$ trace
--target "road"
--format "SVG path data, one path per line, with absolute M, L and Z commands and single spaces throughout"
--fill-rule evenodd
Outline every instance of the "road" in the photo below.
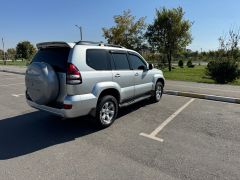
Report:
M 24 76 L 15 74 L 0 72 L 0 151 L 0 179 L 101 179 L 105 180 L 120 179 L 202 179 L 240 179 L 240 105 L 175 96 L 165 95 L 159 103 L 153 104 L 146 101 L 121 109 L 119 117 L 111 127 L 102 130 L 95 126 L 93 119 L 89 117 L 65 120 L 47 113 L 32 109 L 25 103 L 24 92 Z M 154 137 L 164 140 L 162 142 L 139 134 L 152 134 L 155 130 Z

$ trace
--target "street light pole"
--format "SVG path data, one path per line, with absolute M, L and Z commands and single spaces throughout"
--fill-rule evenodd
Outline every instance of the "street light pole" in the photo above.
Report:
M 80 31 L 80 39 L 82 42 L 82 27 L 77 25 L 75 25 Z
M 5 52 L 4 45 L 4 41 L 2 37 L 2 41 L 3 51 L 3 57 L 4 65 L 6 65 Z
M 199 65 L 201 65 L 200 62 L 200 60 L 201 62 L 203 58 L 202 57 L 202 47 L 201 50 L 201 57 L 200 55 L 201 59 L 199 59 Z

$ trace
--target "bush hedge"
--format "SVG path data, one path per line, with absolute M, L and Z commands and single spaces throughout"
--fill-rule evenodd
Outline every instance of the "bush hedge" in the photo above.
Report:
M 188 60 L 187 63 L 187 67 L 192 68 L 195 66 L 193 65 L 191 60 Z
M 235 60 L 224 58 L 225 59 L 214 60 L 209 62 L 206 69 L 206 74 L 212 78 L 215 82 L 223 84 L 234 81 L 236 79 L 239 77 L 240 77 L 240 72 L 238 64 Z
M 183 68 L 184 65 L 183 60 L 179 60 L 178 62 L 178 66 L 182 68 Z

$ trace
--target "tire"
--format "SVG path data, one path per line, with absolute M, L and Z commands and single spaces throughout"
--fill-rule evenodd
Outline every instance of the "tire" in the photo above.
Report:
M 49 64 L 41 62 L 33 62 L 28 66 L 25 77 L 25 81 L 27 92 L 27 93 L 31 99 L 33 101 L 38 104 L 45 105 L 49 103 L 50 103 L 56 99 L 59 93 L 59 81 L 56 73 L 53 68 Z
M 98 125 L 99 125 L 103 128 L 109 127 L 115 120 L 117 116 L 118 112 L 118 103 L 115 97 L 114 97 L 110 95 L 105 95 L 107 96 L 103 96 L 99 101 L 97 105 L 96 111 L 96 115 L 95 117 L 97 121 Z
M 163 91 L 163 84 L 161 82 L 157 82 L 155 86 L 155 89 L 151 98 L 152 102 L 155 103 L 159 102 L 161 99 Z

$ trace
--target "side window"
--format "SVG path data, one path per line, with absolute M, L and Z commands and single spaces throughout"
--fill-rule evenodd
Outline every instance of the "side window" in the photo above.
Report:
M 130 68 L 129 63 L 127 58 L 127 54 L 123 53 L 112 53 L 113 60 L 115 65 L 115 69 L 118 70 L 129 70 Z
M 86 61 L 87 65 L 96 70 L 107 70 L 111 69 L 109 67 L 108 55 L 106 51 L 105 50 L 97 49 L 88 49 L 86 53 Z
M 135 55 L 129 54 L 130 62 L 132 66 L 133 69 L 135 70 L 139 69 L 140 66 L 142 66 L 146 67 L 146 65 L 143 60 L 139 58 L 139 57 Z

